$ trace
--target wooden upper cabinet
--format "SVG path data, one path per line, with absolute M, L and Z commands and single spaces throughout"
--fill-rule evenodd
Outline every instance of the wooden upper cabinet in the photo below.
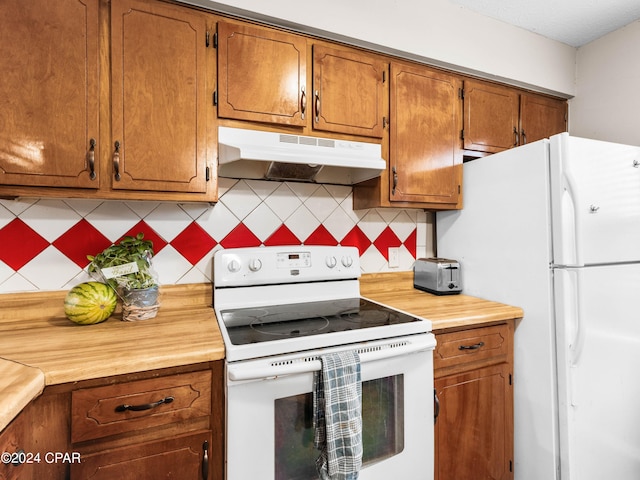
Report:
M 508 87 L 474 80 L 464 80 L 464 129 L 463 133 L 464 149 L 493 153 L 505 150 L 518 145 L 519 107 L 519 95 L 518 91 Z
M 396 63 L 391 63 L 391 117 L 393 121 L 390 128 L 390 165 L 389 188 L 391 201 L 420 202 L 456 208 L 461 207 L 462 157 L 459 135 L 461 123 L 460 115 L 461 109 L 458 92 L 461 87 L 461 80 L 455 76 L 420 66 Z
M 207 46 L 206 16 L 194 10 L 162 3 L 137 0 L 113 0 L 111 4 L 112 142 L 110 146 L 113 164 L 112 189 L 205 193 L 206 189 L 207 147 L 207 108 L 212 108 L 206 89 L 206 66 Z
M 385 86 L 388 68 L 388 64 L 379 57 L 354 50 L 338 49 L 316 44 L 313 48 L 313 129 L 317 130 L 381 138 L 383 134 L 386 111 L 386 98 L 388 94 Z
M 99 100 L 98 77 L 98 0 L 29 0 L 1 0 L 0 5 L 0 66 L 2 73 L 0 88 L 0 184 L 45 186 L 98 188 L 98 171 L 91 169 L 91 161 L 98 158 L 98 104 Z
M 307 43 L 304 37 L 260 27 L 223 22 L 218 22 L 218 117 L 297 126 L 304 126 L 306 122 L 306 113 L 309 94 L 306 84 L 307 56 Z
M 520 145 L 525 144 L 528 142 L 533 142 L 563 132 L 567 131 L 567 101 L 526 93 L 521 95 L 520 104 Z

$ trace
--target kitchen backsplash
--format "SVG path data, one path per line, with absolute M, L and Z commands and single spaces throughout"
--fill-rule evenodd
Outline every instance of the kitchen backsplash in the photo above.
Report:
M 219 179 L 220 199 L 216 205 L 131 201 L 126 202 L 78 199 L 34 199 L 0 200 L 0 293 L 46 290 L 64 290 L 88 279 L 86 254 L 96 254 L 125 235 L 134 235 L 140 232 L 153 241 L 156 254 L 153 263 L 162 285 L 211 282 L 213 251 L 222 248 L 267 245 L 347 245 L 359 247 L 363 273 L 411 270 L 416 258 L 433 255 L 431 215 L 419 210 L 386 209 L 352 210 L 352 187 L 298 183 Z M 399 247 L 399 268 L 388 268 L 388 247 Z

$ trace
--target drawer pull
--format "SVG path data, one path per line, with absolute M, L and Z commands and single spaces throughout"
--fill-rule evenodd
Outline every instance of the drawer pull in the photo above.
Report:
M 476 350 L 484 346 L 484 342 L 479 342 L 479 343 L 472 345 L 461 345 L 457 348 L 460 350 Z
M 128 410 L 133 411 L 142 411 L 152 409 L 159 406 L 163 404 L 168 404 L 173 402 L 175 398 L 168 396 L 156 402 L 139 405 L 133 405 L 123 404 L 116 407 L 115 410 L 117 412 L 123 412 Z

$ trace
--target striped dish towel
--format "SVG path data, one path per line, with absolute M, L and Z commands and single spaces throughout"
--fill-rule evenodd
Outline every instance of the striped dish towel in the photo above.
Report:
M 359 355 L 354 351 L 346 351 L 321 356 L 322 369 L 314 374 L 313 404 L 314 410 L 314 446 L 321 451 L 316 463 L 320 480 L 357 480 L 362 461 L 361 377 Z

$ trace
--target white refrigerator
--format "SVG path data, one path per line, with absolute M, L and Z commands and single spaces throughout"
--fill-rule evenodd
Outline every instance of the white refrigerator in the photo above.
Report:
M 514 475 L 516 480 L 640 480 L 640 148 L 573 137 L 566 133 L 464 164 L 464 210 L 436 213 L 437 255 L 460 261 L 464 293 L 522 307 L 525 317 L 516 323 L 514 369 Z

